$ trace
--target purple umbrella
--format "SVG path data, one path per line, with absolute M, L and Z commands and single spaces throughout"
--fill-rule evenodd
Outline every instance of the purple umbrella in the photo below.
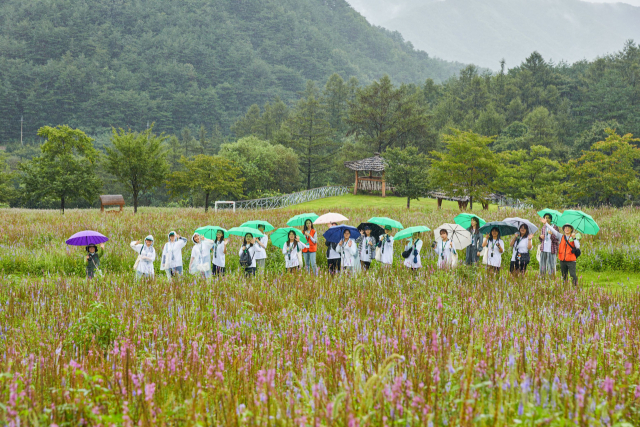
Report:
M 107 242 L 109 239 L 105 236 L 98 232 L 89 230 L 85 230 L 77 233 L 70 237 L 66 242 L 67 245 L 80 246 L 96 245 Z

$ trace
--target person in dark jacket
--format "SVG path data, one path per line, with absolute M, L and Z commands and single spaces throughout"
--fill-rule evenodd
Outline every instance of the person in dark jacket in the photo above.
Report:
M 90 245 L 86 247 L 87 254 L 85 258 L 86 270 L 86 274 L 88 279 L 93 279 L 97 270 L 98 272 L 100 265 L 100 259 L 104 254 L 104 244 L 102 243 L 99 248 L 95 245 Z
M 480 258 L 480 254 L 482 250 L 483 239 L 482 235 L 479 231 L 480 223 L 478 218 L 475 217 L 471 219 L 471 226 L 467 229 L 471 235 L 471 245 L 468 246 L 466 250 L 466 265 L 474 265 L 478 263 Z

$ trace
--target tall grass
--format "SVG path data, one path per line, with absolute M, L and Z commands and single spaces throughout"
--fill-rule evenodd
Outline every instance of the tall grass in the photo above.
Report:
M 376 269 L 368 275 L 335 277 L 283 274 L 275 256 L 268 276 L 247 281 L 242 275 L 231 274 L 219 280 L 134 281 L 130 267 L 135 257 L 127 242 L 153 232 L 158 237 L 173 228 L 185 232 L 210 222 L 229 227 L 256 215 L 221 215 L 214 219 L 196 211 L 158 211 L 114 217 L 76 211 L 64 217 L 54 213 L 1 212 L 4 237 L 2 259 L 12 252 L 65 258 L 72 267 L 82 252 L 66 250 L 59 240 L 82 228 L 99 229 L 110 236 L 107 276 L 89 282 L 73 274 L 77 270 L 43 270 L 35 275 L 5 274 L 0 279 L 0 418 L 8 425 L 274 425 L 401 426 L 640 425 L 640 292 L 623 288 L 615 292 L 596 287 L 580 289 L 531 276 L 517 280 L 504 273 L 496 278 L 476 269 L 460 268 L 453 272 L 439 272 L 430 265 L 414 274 L 398 265 L 391 271 Z M 593 211 L 603 227 L 602 236 L 585 238 L 584 246 L 614 245 L 617 239 L 630 246 L 638 232 L 618 216 L 619 211 Z M 406 225 L 427 224 L 434 228 L 454 213 L 423 213 L 390 212 Z M 261 215 L 275 225 L 282 225 L 288 215 L 275 212 Z M 358 221 L 383 212 L 353 211 L 345 213 Z M 618 222 L 623 229 L 616 235 L 603 224 Z

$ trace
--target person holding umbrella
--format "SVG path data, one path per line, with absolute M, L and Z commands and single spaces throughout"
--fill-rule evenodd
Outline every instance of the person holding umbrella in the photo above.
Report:
M 487 255 L 488 259 L 486 263 L 488 271 L 499 274 L 501 268 L 502 254 L 504 251 L 504 243 L 500 237 L 500 232 L 498 227 L 492 227 L 489 234 L 485 236 L 482 246 L 487 248 Z
M 348 228 L 343 231 L 343 237 L 340 241 L 337 246 L 337 251 L 341 256 L 341 260 L 342 270 L 349 272 L 353 272 L 355 265 L 355 260 L 357 252 L 357 245 L 354 239 L 351 238 L 351 232 Z
M 143 244 L 138 241 L 134 241 L 129 244 L 131 248 L 138 253 L 138 257 L 134 265 L 134 270 L 136 270 L 136 278 L 138 279 L 142 277 L 147 278 L 154 278 L 154 267 L 153 263 L 156 258 L 156 253 L 154 247 L 153 248 L 154 239 L 152 235 L 148 235 L 145 239 Z
M 388 269 L 391 268 L 393 260 L 393 249 L 394 237 L 388 233 L 393 229 L 389 224 L 384 227 L 384 233 L 380 237 L 378 242 L 378 246 L 381 251 L 380 261 L 384 267 Z
M 555 277 L 557 266 L 557 258 L 559 243 L 559 239 L 554 235 L 547 232 L 547 228 L 553 228 L 556 232 L 560 232 L 557 226 L 553 224 L 553 217 L 551 213 L 545 213 L 542 218 L 543 226 L 539 237 L 540 241 L 540 260 L 539 264 L 541 276 L 548 275 Z
M 171 280 L 171 278 L 183 274 L 183 269 L 182 250 L 186 245 L 187 239 L 178 235 L 175 231 L 171 231 L 168 235 L 168 242 L 163 246 L 161 270 L 165 271 L 168 279 Z
M 297 236 L 295 231 L 289 230 L 287 237 L 287 242 L 283 245 L 282 252 L 285 256 L 285 267 L 288 272 L 292 272 L 300 268 L 298 257 L 298 253 L 304 249 L 310 247 L 299 240 L 301 239 Z
M 440 242 L 434 241 L 432 247 L 436 253 L 438 257 L 438 261 L 437 265 L 439 269 L 448 269 L 452 267 L 452 261 L 456 251 L 453 241 L 449 240 L 448 234 L 448 230 L 444 229 L 440 229 L 440 236 L 441 240 Z
M 471 221 L 469 228 L 467 229 L 471 235 L 471 245 L 468 246 L 466 250 L 466 258 L 465 260 L 467 265 L 476 265 L 479 261 L 480 256 L 482 249 L 482 235 L 479 230 L 481 225 L 480 224 L 480 220 L 476 217 L 472 217 L 470 223 Z
M 94 243 L 86 247 L 87 254 L 85 258 L 86 270 L 86 275 L 88 279 L 94 279 L 96 271 L 100 271 L 100 260 L 103 256 L 105 247 L 104 243 L 100 243 L 99 248 Z
M 580 241 L 575 239 L 574 228 L 572 224 L 568 222 L 565 222 L 562 228 L 563 234 L 550 227 L 546 227 L 546 232 L 560 240 L 558 251 L 558 257 L 560 261 L 561 274 L 564 282 L 566 283 L 568 279 L 568 275 L 570 275 L 574 286 L 578 286 L 578 281 L 576 269 L 577 258 L 580 254 Z M 548 224 L 545 218 L 542 219 L 543 224 Z M 562 223 L 562 216 L 560 220 Z
M 240 249 L 239 253 L 241 264 L 245 269 L 245 276 L 255 276 L 256 272 L 256 262 L 255 258 L 256 244 L 255 245 L 256 240 L 251 233 L 246 233 L 244 237 L 243 243 Z
M 266 251 L 268 243 L 268 237 L 265 233 L 265 224 L 260 224 L 256 227 L 264 236 L 255 239 L 255 250 L 256 272 L 261 275 L 264 275 L 265 271 L 266 261 L 267 256 Z
M 216 237 L 212 249 L 213 258 L 212 269 L 212 274 L 216 276 L 219 275 L 224 275 L 225 271 L 226 257 L 227 246 L 229 239 L 224 239 L 224 230 L 218 229 L 216 233 Z
M 211 275 L 211 265 L 210 254 L 215 242 L 196 233 L 191 237 L 194 244 L 192 249 L 189 267 L 190 274 L 199 275 L 203 278 L 208 279 Z
M 326 257 L 327 257 L 329 272 L 333 275 L 341 270 L 341 255 L 337 249 L 338 243 L 329 242 L 325 238 L 325 244 L 327 247 Z M 335 226 L 339 225 L 335 222 L 331 223 L 329 228 L 337 227 Z
M 308 271 L 312 271 L 314 275 L 317 274 L 316 256 L 317 250 L 317 244 L 316 231 L 314 228 L 312 220 L 309 218 L 305 220 L 303 232 L 309 244 L 308 247 L 303 250 L 303 255 L 305 267 Z
M 530 261 L 530 256 L 529 252 L 532 248 L 532 244 L 533 234 L 529 233 L 529 227 L 525 224 L 521 224 L 519 228 L 519 233 L 513 236 L 511 240 L 510 245 L 513 249 L 510 265 L 510 271 L 514 276 L 526 273 L 526 268 Z
M 409 251 L 408 255 L 405 259 L 404 264 L 408 269 L 417 270 L 422 267 L 420 254 L 423 244 L 422 240 L 419 239 L 420 233 L 417 232 L 412 235 L 411 239 L 407 239 L 407 243 L 405 246 L 403 256 Z

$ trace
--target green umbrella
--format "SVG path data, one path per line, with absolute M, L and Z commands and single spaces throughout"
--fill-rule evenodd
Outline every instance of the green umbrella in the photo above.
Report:
M 270 237 L 272 244 L 277 247 L 281 248 L 287 243 L 288 239 L 288 235 L 290 231 L 294 231 L 297 236 L 299 237 L 301 242 L 308 244 L 308 242 L 304 235 L 300 230 L 290 227 L 283 227 L 285 228 L 280 228 L 275 231 Z
M 263 237 L 264 235 L 256 229 L 254 228 L 239 226 L 241 227 L 235 227 L 229 230 L 228 233 L 232 235 L 243 237 L 248 233 L 249 233 L 254 237 Z
M 466 229 L 471 228 L 471 219 L 476 218 L 479 222 L 479 228 L 485 225 L 486 221 L 478 216 L 473 214 L 466 213 L 462 213 L 454 218 L 454 222 L 459 225 Z
M 195 232 L 196 233 L 203 236 L 208 239 L 215 240 L 217 236 L 217 231 L 221 230 L 224 234 L 224 238 L 229 238 L 229 232 L 225 229 L 221 227 L 213 226 L 206 226 L 198 228 Z
M 401 223 L 392 219 L 385 217 L 373 217 L 368 220 L 369 223 L 376 224 L 380 226 L 384 227 L 388 226 L 393 228 L 402 230 L 404 228 Z
M 538 214 L 542 219 L 547 214 L 551 215 L 552 221 L 552 225 L 558 225 L 558 219 L 561 217 L 562 213 L 556 210 L 550 209 L 544 209 L 540 211 L 539 210 Z
M 303 214 L 295 215 L 295 216 L 291 218 L 287 221 L 287 225 L 292 227 L 299 226 L 304 226 L 306 220 L 311 220 L 312 224 L 319 217 L 317 214 L 313 213 L 305 213 Z
M 257 230 L 260 225 L 261 227 L 261 225 L 265 227 L 265 232 L 269 232 L 275 229 L 276 228 L 269 223 L 270 222 L 259 220 L 255 220 L 251 221 L 247 221 L 239 227 L 245 227 L 252 228 Z
M 427 227 L 425 226 L 415 226 L 403 230 L 399 232 L 394 236 L 394 240 L 399 240 L 412 237 L 413 233 L 420 233 L 432 231 Z
M 565 210 L 561 217 L 558 219 L 557 224 L 562 227 L 566 224 L 571 224 L 575 230 L 588 235 L 596 235 L 599 231 L 599 227 L 595 221 L 590 215 L 578 210 Z

